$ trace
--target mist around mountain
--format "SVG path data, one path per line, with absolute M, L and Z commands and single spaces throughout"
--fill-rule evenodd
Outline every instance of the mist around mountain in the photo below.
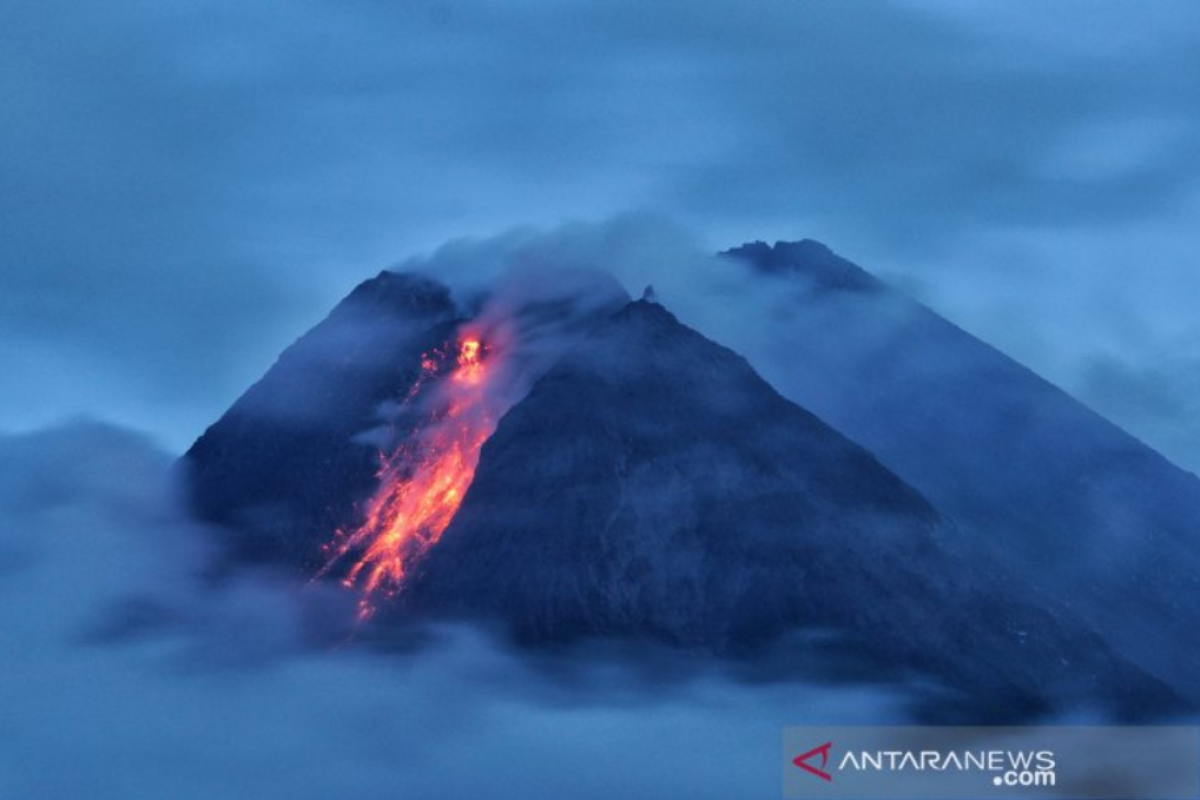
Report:
M 244 567 L 215 581 L 209 569 L 218 539 L 193 519 L 179 497 L 174 458 L 142 433 L 92 421 L 77 421 L 32 434 L 0 434 L 0 647 L 4 654 L 0 692 L 0 789 L 10 798 L 172 798 L 194 800 L 239 796 L 276 800 L 400 796 L 449 800 L 481 794 L 501 798 L 568 797 L 601 800 L 616 796 L 769 797 L 778 793 L 778 735 L 782 726 L 831 718 L 858 723 L 904 718 L 908 701 L 900 692 L 881 686 L 844 687 L 809 681 L 754 683 L 731 679 L 713 664 L 691 659 L 652 673 L 609 658 L 571 659 L 570 672 L 517 653 L 471 626 L 426 629 L 420 649 L 380 651 L 366 632 L 349 642 L 335 617 L 353 614 L 353 604 L 337 586 L 297 584 L 267 569 Z

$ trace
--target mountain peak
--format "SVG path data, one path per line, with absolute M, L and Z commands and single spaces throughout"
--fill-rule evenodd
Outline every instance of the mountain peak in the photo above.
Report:
M 626 303 L 613 317 L 641 321 L 648 324 L 668 325 L 672 324 L 681 325 L 675 315 L 656 299 L 643 298 Z
M 825 290 L 857 292 L 873 292 L 881 289 L 882 285 L 875 277 L 851 262 L 839 256 L 824 244 L 810 239 L 804 239 L 797 241 L 777 241 L 773 246 L 761 241 L 752 242 L 721 252 L 722 256 L 736 258 L 749 263 L 754 269 L 767 274 L 796 274 L 807 278 L 818 288 Z

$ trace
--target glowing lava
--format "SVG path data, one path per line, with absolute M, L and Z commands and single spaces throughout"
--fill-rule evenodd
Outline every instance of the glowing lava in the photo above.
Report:
M 323 575 L 348 556 L 356 559 L 343 580 L 346 587 L 362 589 L 357 615 L 362 621 L 373 615 L 379 600 L 399 592 L 414 563 L 438 540 L 455 515 L 473 479 L 481 447 L 494 430 L 497 416 L 486 395 L 490 366 L 484 362 L 486 349 L 478 336 L 467 335 L 460 340 L 451 372 L 434 386 L 434 407 L 426 420 L 389 455 L 382 456 L 378 488 L 367 505 L 361 526 L 351 531 L 340 531 L 328 550 L 328 560 L 318 575 Z M 412 402 L 428 379 L 444 374 L 449 353 L 435 350 L 422 356 L 422 373 L 406 397 Z

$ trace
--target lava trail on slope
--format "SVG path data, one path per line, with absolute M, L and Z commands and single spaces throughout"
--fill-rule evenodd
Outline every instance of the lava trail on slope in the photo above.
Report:
M 454 517 L 473 478 L 482 445 L 494 431 L 498 420 L 506 410 L 505 393 L 488 391 L 497 371 L 498 348 L 490 347 L 477 332 L 465 328 L 455 343 L 423 354 L 421 375 L 406 394 L 405 406 L 421 402 L 426 408 L 421 422 L 388 453 L 382 453 L 377 488 L 366 505 L 361 522 L 355 528 L 338 530 L 332 542 L 325 546 L 326 560 L 317 577 L 322 577 L 349 562 L 342 584 L 362 591 L 357 610 L 360 621 L 372 617 L 380 602 L 398 593 L 416 562 L 434 545 Z

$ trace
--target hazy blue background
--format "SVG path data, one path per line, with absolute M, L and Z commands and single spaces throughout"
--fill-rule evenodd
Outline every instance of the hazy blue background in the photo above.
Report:
M 276 353 L 363 276 L 450 238 L 643 209 L 669 215 L 711 250 L 754 238 L 816 238 L 885 276 L 1086 399 L 1191 469 L 1200 469 L 1200 285 L 1195 228 L 1200 205 L 1200 8 L 1192 2 L 712 2 L 621 4 L 590 2 L 141 2 L 73 3 L 44 0 L 0 5 L 0 430 L 28 430 L 70 414 L 85 413 L 147 429 L 166 447 L 180 450 L 270 363 Z

